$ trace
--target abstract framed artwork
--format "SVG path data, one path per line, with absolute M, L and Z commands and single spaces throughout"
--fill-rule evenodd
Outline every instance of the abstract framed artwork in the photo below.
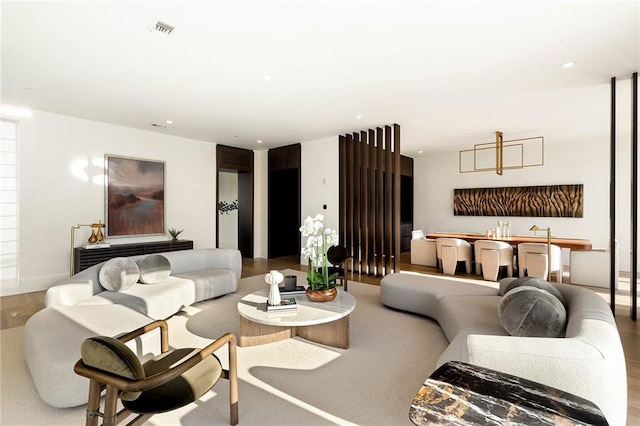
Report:
M 106 213 L 106 236 L 111 237 L 151 235 L 165 234 L 164 207 L 165 163 L 160 161 L 105 155 L 106 173 L 105 207 Z
M 512 216 L 535 217 L 560 217 L 583 218 L 583 193 L 584 189 L 582 184 L 572 184 L 570 185 L 555 185 L 510 187 L 454 189 L 454 198 L 453 202 L 454 216 Z

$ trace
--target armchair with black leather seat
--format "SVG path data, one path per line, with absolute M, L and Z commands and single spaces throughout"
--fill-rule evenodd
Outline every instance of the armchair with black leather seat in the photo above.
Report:
M 335 246 L 331 246 L 327 251 L 327 259 L 331 265 L 329 268 L 329 274 L 339 273 L 337 279 L 339 279 L 342 286 L 345 291 L 348 291 L 347 271 L 346 264 L 349 260 L 353 261 L 353 257 L 348 252 L 344 246 L 339 245 Z
M 168 326 L 165 321 L 159 320 L 117 338 L 98 336 L 89 338 L 84 341 L 81 348 L 82 357 L 73 368 L 76 373 L 90 379 L 89 392 L 86 416 L 86 425 L 98 425 L 99 417 L 103 418 L 103 425 L 116 425 L 133 413 L 138 415 L 129 425 L 141 424 L 146 421 L 154 414 L 170 411 L 186 405 L 198 399 L 212 388 L 221 376 L 230 382 L 230 424 L 234 425 L 238 424 L 238 395 L 236 341 L 234 333 L 226 333 L 203 349 L 185 348 L 169 350 L 168 333 Z M 160 328 L 161 353 L 143 364 L 137 357 L 124 343 L 151 331 Z M 228 370 L 224 370 L 219 360 L 212 352 L 228 344 Z M 105 390 L 104 411 L 100 412 L 102 390 Z M 118 412 L 118 399 L 122 402 L 124 408 Z

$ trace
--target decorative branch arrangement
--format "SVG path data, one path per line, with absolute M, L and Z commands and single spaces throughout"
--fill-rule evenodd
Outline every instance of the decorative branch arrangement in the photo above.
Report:
M 218 210 L 219 210 L 221 214 L 229 214 L 233 211 L 238 209 L 238 200 L 236 200 L 230 203 L 229 203 L 225 201 L 220 201 L 218 204 Z

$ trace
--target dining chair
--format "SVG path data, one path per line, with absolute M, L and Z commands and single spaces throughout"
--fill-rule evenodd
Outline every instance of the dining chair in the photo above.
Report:
M 546 243 L 519 243 L 517 255 L 519 274 L 520 277 L 526 276 L 537 277 L 547 279 L 548 273 L 548 248 Z M 555 281 L 561 283 L 562 281 L 562 249 L 558 246 L 551 243 L 551 274 L 555 273 Z
M 426 239 L 422 230 L 413 230 L 410 250 L 411 260 L 411 264 L 424 265 L 424 266 L 437 267 L 436 243 L 435 239 Z
M 478 240 L 474 242 L 475 268 L 476 275 L 482 274 L 484 279 L 488 281 L 496 281 L 501 267 L 506 267 L 507 277 L 513 277 L 513 263 L 514 251 L 512 246 L 508 243 L 503 241 L 485 240 Z
M 438 262 L 444 274 L 449 275 L 455 275 L 458 262 L 464 262 L 466 272 L 471 274 L 472 252 L 470 243 L 462 239 L 454 238 L 438 238 L 436 241 L 436 253 Z
M 339 245 L 335 246 L 331 246 L 327 251 L 327 259 L 331 265 L 329 268 L 329 274 L 338 273 L 337 279 L 339 279 L 344 291 L 348 291 L 347 268 L 346 263 L 349 261 L 353 262 L 353 258 L 344 246 Z

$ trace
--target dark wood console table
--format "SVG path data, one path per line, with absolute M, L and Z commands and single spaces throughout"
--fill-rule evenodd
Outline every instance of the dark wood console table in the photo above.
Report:
M 115 257 L 124 257 L 156 253 L 193 249 L 193 241 L 189 240 L 179 240 L 175 241 L 172 240 L 168 241 L 158 241 L 137 243 L 125 244 L 114 244 L 109 247 L 88 249 L 81 247 L 74 248 L 74 261 L 73 270 L 75 274 L 94 265 L 108 260 Z
M 565 425 L 608 425 L 599 407 L 589 401 L 569 393 L 525 379 L 493 370 L 459 362 L 448 362 L 436 370 L 427 380 L 417 394 L 411 406 L 409 415 L 412 422 L 418 426 L 435 425 L 508 424 Z

